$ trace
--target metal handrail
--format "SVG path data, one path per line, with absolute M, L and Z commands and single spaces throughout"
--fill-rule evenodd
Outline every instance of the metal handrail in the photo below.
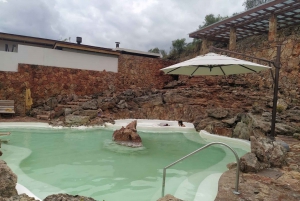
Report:
M 183 157 L 167 166 L 163 169 L 163 175 L 162 192 L 162 197 L 164 196 L 165 184 L 166 173 L 166 169 L 180 162 L 194 154 L 212 145 L 219 144 L 228 147 L 234 154 L 237 162 L 236 175 L 236 179 L 235 190 L 232 192 L 237 195 L 241 193 L 238 192 L 239 176 L 239 169 L 240 165 L 239 162 L 239 158 L 236 152 L 228 145 L 224 143 L 218 142 L 212 142 L 198 149 Z

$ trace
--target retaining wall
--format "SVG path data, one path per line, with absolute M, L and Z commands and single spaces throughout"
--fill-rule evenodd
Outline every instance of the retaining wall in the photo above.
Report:
M 47 66 L 23 64 L 19 64 L 18 68 L 18 72 L 6 72 L 0 71 L 0 100 L 11 99 L 15 100 L 16 104 L 15 106 L 17 114 L 21 115 L 25 115 L 25 82 L 27 82 L 31 91 L 31 95 L 35 106 L 41 104 L 49 98 L 54 96 L 68 94 L 75 94 L 80 96 L 87 95 L 91 95 L 103 92 L 107 90 L 114 91 L 120 91 L 131 88 L 155 88 L 160 89 L 167 83 L 172 80 L 171 76 L 165 75 L 160 71 L 160 69 L 173 64 L 173 62 L 163 60 L 159 58 L 152 58 L 122 54 L 119 57 L 117 73 L 104 71 L 97 71 L 63 68 Z

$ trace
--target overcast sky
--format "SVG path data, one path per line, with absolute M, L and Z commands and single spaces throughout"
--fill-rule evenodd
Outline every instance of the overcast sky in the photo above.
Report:
M 0 32 L 59 40 L 71 37 L 71 42 L 75 42 L 77 36 L 81 36 L 84 44 L 109 48 L 114 48 L 116 40 L 121 42 L 120 47 L 145 51 L 155 47 L 169 51 L 171 45 L 171 41 L 182 38 L 186 38 L 188 42 L 192 40 L 187 35 L 196 30 L 200 24 L 202 24 L 206 15 L 211 14 L 224 16 L 231 15 L 236 12 L 244 11 L 243 0 L 0 0 Z

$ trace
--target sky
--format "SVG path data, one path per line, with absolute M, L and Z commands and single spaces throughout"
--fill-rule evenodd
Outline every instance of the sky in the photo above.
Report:
M 76 42 L 76 36 L 82 37 L 82 44 L 110 48 L 114 48 L 117 41 L 121 43 L 119 48 L 124 48 L 145 51 L 157 47 L 169 51 L 173 41 L 177 39 L 186 38 L 187 43 L 193 40 L 188 37 L 188 34 L 196 30 L 200 24 L 202 24 L 206 15 L 211 14 L 225 16 L 244 11 L 243 0 L 0 0 L 0 32 L 44 38 L 58 40 L 62 40 L 70 37 L 70 42 Z

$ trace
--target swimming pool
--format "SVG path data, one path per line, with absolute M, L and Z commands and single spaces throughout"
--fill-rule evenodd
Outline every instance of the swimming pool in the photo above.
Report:
M 117 145 L 111 140 L 113 129 L 101 128 L 76 129 L 68 128 L 58 129 L 42 127 L 6 127 L 2 125 L 0 131 L 8 131 L 12 134 L 4 138 L 11 140 L 7 145 L 2 145 L 3 158 L 18 176 L 18 182 L 25 186 L 38 197 L 42 199 L 48 195 L 58 193 L 78 194 L 91 197 L 97 200 L 151 201 L 156 200 L 161 196 L 162 172 L 163 167 L 206 144 L 206 140 L 200 137 L 198 132 L 188 129 L 177 129 L 157 130 L 149 128 L 142 130 L 138 128 L 138 132 L 142 138 L 144 147 L 140 148 L 130 148 Z M 234 155 L 222 147 L 218 146 L 207 149 L 197 154 L 167 170 L 166 193 L 172 194 L 184 200 L 197 200 L 206 196 L 205 200 L 214 199 L 214 194 L 203 191 L 207 186 L 203 183 L 211 184 L 211 178 L 220 176 L 226 169 L 226 164 L 235 161 Z M 247 151 L 236 147 L 237 152 L 241 157 Z

